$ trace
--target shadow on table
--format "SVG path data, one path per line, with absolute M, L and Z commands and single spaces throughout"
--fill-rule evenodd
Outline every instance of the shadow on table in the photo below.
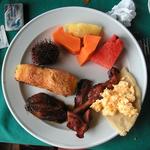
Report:
M 148 78 L 147 89 L 147 90 L 144 101 L 142 105 L 142 107 L 140 115 L 137 120 L 135 126 L 133 130 L 135 129 L 135 130 L 139 132 L 140 135 L 138 136 L 142 136 L 142 134 L 146 135 L 150 133 L 149 132 L 145 132 L 145 131 L 149 131 L 149 127 L 150 119 L 149 115 L 150 113 L 150 81 Z M 147 64 L 148 76 L 149 77 L 150 75 L 150 68 Z M 146 130 L 143 130 L 144 129 Z
M 23 5 L 24 7 L 24 23 L 26 23 L 30 21 L 30 16 L 29 18 L 30 14 L 30 9 L 29 4 L 24 3 Z
M 0 150 L 70 150 L 70 149 L 66 149 L 55 147 L 42 146 L 38 146 L 26 145 L 13 144 L 9 143 L 0 143 Z M 74 150 L 76 149 L 71 149 L 73 150 Z

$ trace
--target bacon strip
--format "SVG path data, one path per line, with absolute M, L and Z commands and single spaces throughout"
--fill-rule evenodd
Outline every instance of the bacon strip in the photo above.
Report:
M 97 99 L 101 99 L 100 93 L 102 93 L 105 88 L 111 89 L 113 88 L 113 84 L 117 84 L 119 81 L 118 76 L 119 72 L 118 69 L 113 67 L 109 72 L 109 75 L 110 79 L 104 83 L 100 83 L 93 86 L 89 92 L 88 95 L 88 100 L 84 103 L 79 106 L 73 110 L 74 113 L 78 113 L 83 112 L 92 105 L 92 103 L 96 101 Z
M 74 111 L 72 112 L 68 111 L 67 116 L 67 127 L 75 131 L 76 131 L 76 135 L 80 138 L 83 138 L 84 137 L 84 133 L 88 130 L 90 121 L 91 113 L 90 109 L 86 110 L 86 111 L 79 114 L 74 113 Z M 87 99 L 87 95 L 92 86 L 92 81 L 85 79 L 81 79 L 83 80 L 80 80 L 79 84 L 78 84 L 76 96 L 74 102 L 75 100 L 75 104 L 74 109 L 79 107 L 81 105 L 87 102 L 84 101 Z
M 75 106 L 72 112 L 70 111 L 67 112 L 67 127 L 75 131 L 76 131 L 76 135 L 80 138 L 82 138 L 84 137 L 84 133 L 88 130 L 91 119 L 91 109 L 89 108 L 95 100 L 100 99 L 101 99 L 100 93 L 102 93 L 105 88 L 109 88 L 109 89 L 113 88 L 113 84 L 117 84 L 119 82 L 118 79 L 118 73 L 119 73 L 118 69 L 114 68 L 112 68 L 109 72 L 109 77 L 110 79 L 104 83 L 100 83 L 95 85 L 92 87 L 92 82 L 88 80 L 84 79 L 79 82 L 78 87 L 77 93 L 75 99 Z
M 83 138 L 84 137 L 84 133 L 87 131 L 88 127 L 87 123 L 84 122 L 80 116 L 72 112 L 69 112 L 68 110 L 67 114 L 68 122 L 67 123 L 67 127 L 75 131 L 76 131 L 76 135 L 80 138 Z
M 91 109 L 87 109 L 84 114 L 83 116 L 83 120 L 88 124 L 86 125 L 89 125 L 91 118 Z
M 74 102 L 75 100 L 75 108 L 79 106 L 84 103 L 85 100 L 87 96 L 87 94 L 91 88 L 92 86 L 92 81 L 85 79 L 81 79 L 79 83 L 78 84 L 76 96 Z

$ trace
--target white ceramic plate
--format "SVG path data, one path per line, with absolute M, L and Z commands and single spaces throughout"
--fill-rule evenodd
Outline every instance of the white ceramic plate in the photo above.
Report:
M 141 88 L 142 94 L 142 102 L 145 95 L 147 83 L 147 74 L 145 62 L 143 55 L 139 46 L 134 38 L 128 30 L 123 26 L 115 20 L 110 17 L 104 13 L 99 11 L 87 8 L 77 7 L 67 7 L 65 8 L 61 8 L 49 11 L 35 18 L 22 28 L 12 41 L 5 57 L 2 72 L 2 82 L 4 95 L 8 106 L 11 112 L 20 125 L 33 136 L 46 143 L 56 146 L 67 148 L 84 148 L 94 146 L 100 144 L 109 140 L 118 134 L 111 127 L 103 117 L 97 117 L 93 123 L 92 127 L 85 133 L 85 137 L 82 139 L 77 138 L 74 131 L 67 128 L 65 123 L 63 124 L 58 124 L 49 122 L 45 122 L 37 118 L 25 110 L 25 99 L 34 94 L 43 91 L 49 93 L 48 91 L 27 85 L 21 84 L 14 79 L 14 74 L 17 64 L 24 63 L 31 63 L 31 57 L 30 53 L 31 49 L 37 41 L 50 38 L 50 34 L 54 27 L 67 23 L 72 22 L 84 22 L 91 23 L 103 26 L 105 34 L 105 38 L 115 33 L 123 39 L 125 44 L 125 49 L 119 59 L 117 63 L 119 67 L 125 66 L 133 73 L 139 84 Z M 100 82 L 104 82 L 107 78 L 107 69 L 93 63 L 88 63 L 82 67 L 79 66 L 77 62 L 75 57 L 71 55 L 66 53 L 62 53 L 58 64 L 51 67 L 62 68 L 76 75 L 81 78 L 85 78 L 93 80 L 96 83 Z M 61 96 L 55 96 L 63 100 L 67 103 L 73 103 L 74 96 L 71 96 L 66 98 Z

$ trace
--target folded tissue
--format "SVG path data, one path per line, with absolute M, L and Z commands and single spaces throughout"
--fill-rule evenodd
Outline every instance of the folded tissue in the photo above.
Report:
M 5 30 L 4 25 L 0 25 L 0 49 L 5 48 L 9 46 L 6 34 Z
M 107 14 L 108 14 L 120 22 L 127 27 L 131 26 L 131 22 L 133 18 L 134 19 L 136 15 L 135 9 L 135 5 L 133 1 L 134 0 L 122 0 L 117 4 L 119 5 L 115 5 L 112 9 L 112 10 L 107 12 Z

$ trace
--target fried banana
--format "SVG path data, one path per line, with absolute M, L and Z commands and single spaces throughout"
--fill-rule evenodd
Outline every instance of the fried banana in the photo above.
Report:
M 77 84 L 77 78 L 73 75 L 65 71 L 56 69 L 45 68 L 30 64 L 19 64 L 21 65 L 17 65 L 15 73 L 15 79 L 18 81 L 20 81 L 30 85 L 46 89 L 54 93 L 59 95 L 68 96 L 73 94 L 76 88 Z

